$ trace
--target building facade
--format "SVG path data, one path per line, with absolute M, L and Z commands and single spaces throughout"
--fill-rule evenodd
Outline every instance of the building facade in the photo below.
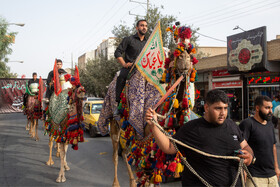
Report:
M 231 101 L 234 97 L 235 94 L 239 102 L 238 120 L 246 118 L 253 112 L 253 101 L 257 95 L 266 95 L 271 98 L 276 95 L 280 95 L 280 72 L 271 70 L 271 71 L 254 72 L 254 73 L 241 72 L 232 74 L 228 72 L 227 57 L 227 53 L 218 55 L 205 58 L 199 59 L 199 63 L 196 64 L 195 67 L 198 73 L 197 80 L 195 83 L 196 89 L 199 90 L 201 99 L 205 98 L 205 95 L 209 90 L 217 88 L 223 90 L 227 93 Z M 274 67 L 280 68 L 280 39 L 276 39 L 267 42 L 267 60 L 274 63 Z M 229 118 L 233 114 L 229 105 Z
M 102 56 L 106 59 L 108 60 L 112 58 L 114 58 L 114 53 L 116 49 L 115 42 L 116 37 L 109 37 L 109 38 L 102 41 L 96 49 L 85 53 L 82 55 L 78 57 L 78 63 L 79 67 L 83 69 L 84 68 L 86 67 L 86 64 L 88 60 L 96 60 L 100 58 Z

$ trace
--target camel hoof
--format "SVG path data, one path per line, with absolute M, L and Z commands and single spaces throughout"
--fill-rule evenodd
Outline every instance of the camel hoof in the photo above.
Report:
M 70 169 L 71 168 L 67 165 L 64 166 L 64 167 L 66 171 L 69 171 Z
M 118 181 L 114 181 L 112 187 L 120 187 L 119 182 Z
M 46 165 L 50 166 L 54 164 L 54 161 L 50 160 L 52 161 L 48 161 L 47 160 Z
M 66 178 L 61 176 L 59 176 L 56 180 L 57 183 L 62 183 L 66 181 Z
M 137 186 L 136 183 L 135 179 L 131 179 L 130 182 L 130 187 L 136 187 Z
M 38 136 L 36 139 L 35 137 L 35 141 L 39 141 L 39 140 Z

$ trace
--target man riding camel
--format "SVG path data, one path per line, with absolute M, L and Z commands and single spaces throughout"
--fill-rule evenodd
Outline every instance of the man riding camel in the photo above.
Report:
M 137 33 L 128 37 L 125 37 L 119 45 L 116 50 L 114 55 L 118 62 L 122 65 L 122 70 L 121 68 L 120 73 L 117 79 L 116 88 L 116 102 L 120 103 L 120 96 L 125 85 L 127 77 L 136 59 L 145 45 L 147 41 L 145 35 L 147 31 L 147 21 L 145 20 L 138 20 L 136 26 Z M 115 112 L 114 111 L 114 116 L 118 116 L 119 112 L 117 108 Z M 124 52 L 125 53 L 125 57 L 123 59 L 123 57 Z
M 47 79 L 47 83 L 46 98 L 46 102 L 49 102 L 49 100 L 54 90 L 53 81 L 53 77 L 54 75 L 53 70 L 49 72 Z M 62 68 L 62 64 L 63 66 L 62 60 L 58 59 L 57 58 L 57 62 L 56 64 L 58 71 L 58 72 L 61 76 L 61 74 L 66 74 L 67 72 L 63 69 Z

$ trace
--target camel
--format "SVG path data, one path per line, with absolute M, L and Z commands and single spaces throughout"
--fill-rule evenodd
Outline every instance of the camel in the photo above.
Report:
M 38 96 L 35 96 L 29 95 L 27 99 L 27 106 L 26 110 L 27 116 L 27 121 L 26 130 L 29 130 L 29 134 L 31 134 L 31 138 L 35 138 L 35 141 L 37 141 L 39 140 L 38 133 L 38 119 L 40 119 L 42 115 L 41 106 L 41 104 L 38 99 Z M 30 124 L 30 127 L 27 125 Z
M 127 148 L 122 153 L 122 157 L 123 157 L 127 167 L 130 180 L 130 186 L 137 186 L 130 164 L 147 169 L 152 165 L 147 166 L 148 160 L 147 154 L 152 159 L 157 159 L 154 157 L 155 151 L 160 152 L 153 141 L 153 137 L 151 136 L 149 126 L 145 126 L 144 116 L 145 112 L 148 108 L 153 108 L 156 103 L 160 100 L 160 94 L 150 83 L 146 81 L 142 75 L 136 70 L 135 72 L 127 82 L 126 88 L 121 97 L 122 98 L 120 106 L 121 106 L 122 114 L 121 119 L 117 118 L 113 118 L 113 111 L 118 107 L 115 101 L 115 94 L 116 76 L 109 86 L 107 94 L 105 97 L 103 106 L 97 124 L 102 135 L 105 135 L 109 130 L 108 125 L 110 121 L 110 134 L 113 146 L 113 158 L 115 174 L 112 186 L 120 186 L 117 176 L 118 156 L 118 150 L 121 128 L 125 130 L 125 134 L 124 136 L 127 141 Z M 182 38 L 178 46 L 181 50 L 183 45 L 184 50 L 178 54 L 173 58 L 171 57 L 166 65 L 165 77 L 163 77 L 164 82 L 167 76 L 166 73 L 172 74 L 167 82 L 169 83 L 168 88 L 173 84 L 179 76 L 184 74 L 185 78 L 177 89 L 173 93 L 177 92 L 177 98 L 179 101 L 176 111 L 178 122 L 182 123 L 186 122 L 184 120 L 190 120 L 191 112 L 191 107 L 188 101 L 190 100 L 185 93 L 191 88 L 190 77 L 194 79 L 195 71 L 192 65 L 192 59 L 189 45 L 189 41 Z M 144 185 L 150 182 L 148 180 L 149 177 L 143 172 L 137 172 L 138 184 Z M 174 128 L 173 125 L 167 126 L 170 122 L 169 118 L 163 121 L 163 125 L 170 129 Z M 160 180 L 156 181 L 156 177 L 158 179 L 159 172 L 152 177 L 157 183 L 161 182 Z M 135 122 L 136 120 L 140 121 L 142 126 L 139 129 Z M 173 103 L 171 107 L 173 107 L 176 97 L 172 99 Z M 135 158 L 141 154 L 142 158 Z
M 60 83 L 62 87 L 62 91 L 58 95 L 55 93 L 51 96 L 47 112 L 48 116 L 48 120 L 46 120 L 46 130 L 49 134 L 50 138 L 49 143 L 50 152 L 49 159 L 46 163 L 48 165 L 53 165 L 52 153 L 53 141 L 56 141 L 59 150 L 58 151 L 57 155 L 60 154 L 60 161 L 61 161 L 59 174 L 56 180 L 58 183 L 66 181 L 65 171 L 71 170 L 66 161 L 66 157 L 68 146 L 68 144 L 72 144 L 72 148 L 77 151 L 78 147 L 78 142 L 83 142 L 83 127 L 82 123 L 83 118 L 82 113 L 82 102 L 84 98 L 85 92 L 84 88 L 80 85 L 78 73 L 77 75 L 72 77 L 69 74 L 60 76 Z M 76 66 L 76 72 L 78 71 Z

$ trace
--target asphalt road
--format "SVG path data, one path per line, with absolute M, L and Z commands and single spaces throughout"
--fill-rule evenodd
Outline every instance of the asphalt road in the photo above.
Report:
M 25 129 L 26 121 L 26 117 L 21 113 L 16 113 L 12 114 L 0 114 L 0 186 L 73 186 L 111 186 L 113 182 L 114 171 L 112 157 L 112 146 L 110 136 L 104 137 L 90 138 L 87 132 L 85 135 L 85 143 L 79 144 L 79 151 L 74 151 L 69 147 L 67 155 L 67 161 L 71 170 L 66 172 L 66 183 L 56 183 L 55 181 L 58 175 L 60 167 L 59 166 L 60 162 L 59 158 L 55 157 L 53 152 L 53 159 L 55 163 L 53 166 L 48 166 L 44 163 L 48 160 L 49 149 L 48 144 L 48 136 L 43 136 L 43 125 L 41 121 L 39 121 L 38 135 L 39 135 L 40 141 L 35 141 L 29 137 L 28 133 Z M 124 161 L 119 157 L 118 174 L 118 178 L 121 186 L 129 186 L 128 176 Z M 181 181 L 164 183 L 160 186 L 167 186 L 174 187 L 181 186 Z M 277 143 L 278 161 L 280 164 L 280 148 L 279 143 Z M 278 138 L 278 132 L 276 129 L 277 136 Z
M 43 125 L 40 120 L 39 123 L 38 133 L 40 140 L 36 141 L 30 138 L 27 131 L 25 130 L 26 118 L 22 113 L 17 113 L 13 114 L 0 114 L 0 186 L 73 186 L 112 186 L 114 173 L 112 157 L 112 146 L 110 136 L 104 137 L 90 138 L 87 132 L 85 135 L 86 142 L 79 144 L 79 150 L 75 151 L 69 146 L 67 157 L 68 166 L 72 169 L 66 172 L 66 183 L 56 183 L 55 181 L 58 175 L 60 167 L 60 162 L 59 158 L 55 157 L 53 152 L 53 159 L 55 163 L 53 166 L 48 166 L 44 163 L 48 160 L 49 149 L 48 144 L 48 136 L 43 136 Z M 128 174 L 122 158 L 119 158 L 118 173 L 118 178 L 121 186 L 129 186 Z M 161 185 L 163 186 L 181 186 L 181 183 L 177 181 L 171 183 Z

